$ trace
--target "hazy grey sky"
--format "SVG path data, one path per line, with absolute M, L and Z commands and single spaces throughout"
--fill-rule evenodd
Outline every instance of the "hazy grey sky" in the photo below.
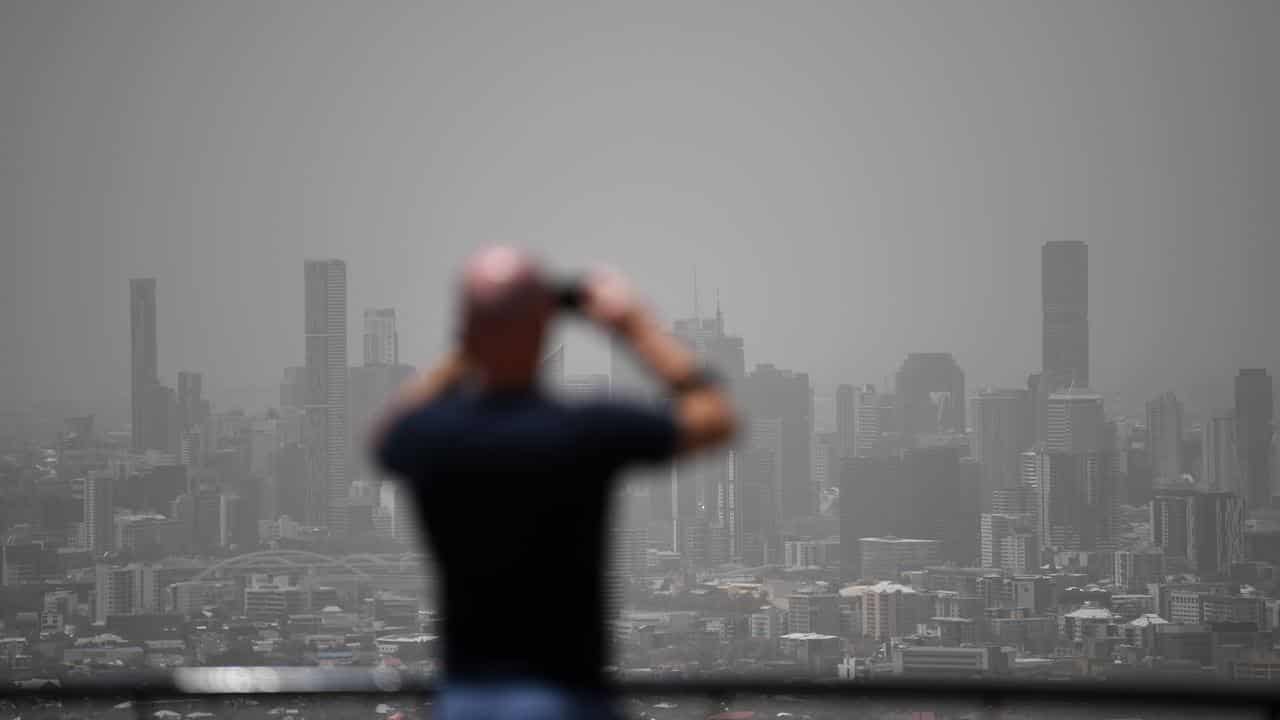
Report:
M 519 3 L 164 2 L 4 2 L 0 11 L 0 286 L 5 307 L 0 407 L 53 412 L 95 411 L 123 420 L 128 406 L 128 278 L 158 277 L 161 372 L 169 383 L 179 369 L 204 370 L 215 401 L 273 397 L 282 367 L 302 360 L 302 259 L 335 255 L 349 261 L 353 362 L 363 307 L 397 307 L 405 360 L 423 365 L 446 338 L 450 273 L 466 250 L 488 240 L 527 243 L 567 266 L 608 259 L 632 273 L 666 317 L 689 314 L 696 265 L 706 308 L 719 287 L 730 328 L 746 337 L 748 360 L 811 370 L 822 389 L 838 381 L 879 382 L 911 351 L 952 351 L 975 383 L 1018 384 L 1039 365 L 1039 246 L 1048 239 L 1084 239 L 1091 244 L 1094 385 L 1132 400 L 1172 387 L 1206 403 L 1226 402 L 1230 377 L 1241 364 L 1280 367 L 1280 249 L 1280 2 L 1143 1 Z M 601 350 L 573 345 L 570 370 L 604 370 Z

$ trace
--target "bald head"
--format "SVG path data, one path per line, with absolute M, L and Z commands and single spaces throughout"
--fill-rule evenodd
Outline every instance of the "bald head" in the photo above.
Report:
M 468 260 L 463 271 L 463 300 L 468 311 L 497 318 L 518 311 L 525 305 L 538 299 L 538 295 L 547 293 L 547 288 L 534 257 L 525 252 L 508 246 L 498 246 L 480 250 Z
M 509 246 L 496 246 L 481 250 L 468 259 L 463 268 L 461 280 L 462 327 L 461 337 L 465 350 L 478 370 L 492 381 L 501 384 L 531 383 L 536 379 L 537 365 L 547 324 L 553 309 L 553 294 L 536 259 L 528 253 Z

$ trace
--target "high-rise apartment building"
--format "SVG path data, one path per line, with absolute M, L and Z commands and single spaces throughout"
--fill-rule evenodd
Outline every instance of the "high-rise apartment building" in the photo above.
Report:
M 1054 550 L 1084 550 L 1107 549 L 1114 536 L 1118 499 L 1116 493 L 1115 480 L 1107 471 L 1104 454 L 1096 452 L 1052 452 L 1040 447 L 1024 454 L 1024 481 L 1036 491 L 1036 533 L 1042 547 Z
M 1021 483 L 1021 455 L 1035 443 L 1030 392 L 1023 389 L 1005 390 L 992 390 L 982 393 L 972 401 L 972 455 L 980 462 L 982 476 L 981 491 L 982 506 L 985 512 L 991 512 L 995 490 L 1017 488 Z
M 363 345 L 364 351 L 364 365 L 399 365 L 399 352 L 398 335 L 396 327 L 396 314 L 393 308 L 365 309 L 363 317 L 364 323 Z
M 1038 566 L 1038 543 L 1028 516 L 994 513 L 982 513 L 980 523 L 981 567 L 1001 569 L 1014 574 L 1021 574 L 1030 572 Z
M 875 386 L 868 384 L 858 386 L 853 389 L 853 450 L 851 454 L 858 457 L 872 457 L 880 446 L 883 434 L 891 429 L 892 410 L 895 400 L 878 393 Z
M 964 373 L 950 353 L 912 353 L 905 359 L 896 375 L 897 418 L 903 436 L 955 433 L 966 432 L 965 385 Z
M 1042 367 L 1045 373 L 1065 380 L 1068 387 L 1088 387 L 1090 382 L 1089 365 L 1090 354 L 1088 317 L 1089 279 L 1088 247 L 1083 241 L 1050 241 L 1042 247 L 1042 306 L 1043 316 Z
M 183 432 L 202 425 L 209 414 L 210 410 L 209 402 L 203 397 L 203 390 L 202 373 L 181 370 L 178 374 L 177 395 L 179 426 Z
M 1272 379 L 1265 369 L 1241 369 L 1235 380 L 1234 394 L 1235 398 L 1236 443 L 1243 498 L 1250 509 L 1270 505 L 1272 496 L 1270 463 L 1270 450 L 1273 432 L 1274 403 Z
M 304 261 L 305 300 L 305 344 L 307 380 L 306 415 L 306 445 L 309 457 L 310 491 L 306 503 L 307 519 L 314 522 L 340 524 L 341 504 L 348 495 L 347 458 L 348 431 L 347 422 L 348 401 L 347 324 L 347 279 L 346 264 L 343 260 L 330 259 Z
M 1167 392 L 1147 403 L 1146 412 L 1148 434 L 1147 445 L 1150 455 L 1156 483 L 1174 483 L 1180 480 L 1183 470 L 1183 411 L 1182 404 L 1172 392 Z
M 114 470 L 98 470 L 90 472 L 84 481 L 83 508 L 84 546 L 97 556 L 114 549 L 114 537 L 115 533 L 114 520 L 115 489 L 116 479 Z
M 1232 492 L 1242 496 L 1242 487 L 1236 443 L 1236 420 L 1233 412 L 1229 410 L 1217 411 L 1202 424 L 1202 464 L 1200 482 L 1209 489 L 1217 491 Z

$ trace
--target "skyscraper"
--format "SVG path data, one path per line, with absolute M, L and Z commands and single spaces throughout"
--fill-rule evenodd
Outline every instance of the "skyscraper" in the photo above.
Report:
M 1028 391 L 1021 389 L 993 390 L 982 393 L 972 401 L 973 455 L 981 464 L 982 482 L 982 506 L 985 512 L 992 512 L 992 502 L 995 490 L 1015 488 L 1021 484 L 1021 454 L 1034 444 L 1034 429 L 1032 419 L 1032 400 Z
M 209 412 L 208 402 L 204 399 L 202 389 L 202 373 L 181 370 L 178 374 L 177 398 L 180 426 L 183 431 L 203 423 Z
M 854 436 L 852 456 L 871 457 L 879 447 L 883 433 L 890 430 L 893 399 L 885 397 L 878 393 L 875 386 L 867 384 L 854 387 L 853 398 L 853 432 Z
M 777 495 L 779 516 L 784 522 L 798 517 L 811 515 L 817 511 L 817 495 L 813 487 L 811 461 L 811 440 L 813 432 L 813 393 L 808 374 L 782 370 L 771 364 L 759 364 L 741 383 L 743 404 L 746 412 L 752 420 L 778 420 L 780 428 Z
M 1102 396 L 1085 390 L 1068 390 L 1048 396 L 1047 404 L 1045 449 L 1051 452 L 1067 453 L 1098 452 L 1104 448 L 1107 428 Z
M 1242 489 L 1236 443 L 1236 421 L 1233 411 L 1223 410 L 1213 414 L 1202 426 L 1202 465 L 1200 482 L 1210 490 L 1231 492 L 1241 494 Z
M 964 373 L 950 353 L 912 353 L 905 359 L 896 375 L 896 388 L 898 419 L 904 436 L 946 433 L 964 433 L 966 429 Z
M 1043 316 L 1042 367 L 1046 374 L 1068 379 L 1070 387 L 1089 387 L 1089 368 L 1088 281 L 1089 276 L 1088 247 L 1083 241 L 1050 241 L 1042 247 L 1042 304 Z
M 856 432 L 855 411 L 855 391 L 853 386 L 846 384 L 842 384 L 837 387 L 835 399 L 836 409 L 836 448 L 838 457 L 850 456 L 854 455 Z
M 677 464 L 674 471 L 675 511 L 676 524 L 674 540 L 677 550 L 688 555 L 685 547 L 695 520 L 704 521 L 707 528 L 725 514 L 719 505 L 726 497 L 725 486 L 732 474 L 730 449 L 717 449 L 698 458 Z M 724 376 L 730 389 L 740 387 L 745 373 L 743 341 L 741 337 L 726 334 L 723 314 L 718 307 L 715 315 L 707 318 L 697 317 L 674 321 L 673 334 L 693 351 L 700 361 L 714 368 Z M 812 451 L 806 445 L 806 452 Z
M 114 549 L 114 501 L 115 475 L 113 470 L 98 470 L 90 473 L 84 482 L 83 509 L 84 545 L 96 556 Z
M 158 394 L 153 389 L 159 385 L 156 313 L 156 280 L 152 278 L 130 279 L 131 378 L 132 424 L 132 446 L 135 451 L 144 451 L 150 449 L 164 449 L 166 432 L 156 407 Z
M 376 365 L 399 365 L 399 350 L 395 311 L 392 307 L 364 310 L 364 362 L 365 366 Z
M 347 460 L 347 385 L 348 375 L 347 352 L 347 287 L 346 264 L 340 259 L 304 261 L 305 300 L 305 348 L 308 389 L 305 410 L 310 489 L 306 503 L 307 520 L 337 525 L 341 523 L 341 503 L 348 495 Z
M 1042 547 L 1058 550 L 1066 549 L 1081 550 L 1107 549 L 1114 532 L 1118 500 L 1114 478 L 1108 474 L 1103 454 L 1098 452 L 1056 452 L 1038 448 L 1024 453 L 1024 478 L 1036 491 L 1036 532 Z
M 1274 398 L 1272 380 L 1265 369 L 1241 369 L 1235 380 L 1236 444 L 1243 499 L 1250 508 L 1262 507 L 1271 504 L 1270 448 L 1273 431 Z
M 307 368 L 303 366 L 285 367 L 280 387 L 280 394 L 279 403 L 281 408 L 292 408 L 303 409 L 307 403 L 309 383 L 307 377 Z
M 1156 482 L 1175 483 L 1180 479 L 1183 471 L 1183 406 L 1172 392 L 1166 392 L 1146 404 L 1148 436 L 1147 445 L 1151 458 Z

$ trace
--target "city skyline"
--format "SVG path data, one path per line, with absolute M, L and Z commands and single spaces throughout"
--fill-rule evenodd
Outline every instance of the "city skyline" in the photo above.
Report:
M 1021 386 L 1020 373 L 1041 363 L 1038 256 L 1045 241 L 1090 242 L 1092 385 L 1113 390 L 1136 417 L 1157 393 L 1174 388 L 1192 411 L 1230 404 L 1231 368 L 1280 366 L 1280 339 L 1265 331 L 1278 295 L 1268 269 L 1280 265 L 1274 210 L 1265 199 L 1275 164 L 1254 163 L 1278 114 L 1274 90 L 1258 73 L 1271 47 L 1258 42 L 1270 16 L 1243 3 L 1229 14 L 1186 8 L 1148 26 L 1120 9 L 1033 3 L 1000 12 L 997 24 L 955 9 L 922 27 L 894 4 L 866 3 L 825 18 L 816 8 L 798 12 L 793 32 L 752 11 L 722 16 L 704 8 L 687 19 L 731 23 L 741 41 L 663 26 L 654 37 L 624 32 L 613 49 L 584 68 L 566 60 L 595 46 L 580 30 L 611 22 L 595 13 L 572 13 L 554 29 L 466 12 L 446 23 L 406 23 L 373 46 L 349 10 L 335 8 L 281 27 L 280 19 L 210 7 L 183 9 L 164 23 L 136 12 L 86 8 L 75 20 L 37 7 L 15 10 L 14 62 L 0 79 L 27 111 L 1 141 L 28 183 L 0 195 L 15 223 L 0 266 L 12 272 L 7 335 L 24 338 L 0 368 L 0 405 L 55 418 L 96 410 L 105 423 L 128 417 L 129 392 L 113 381 L 128 364 L 128 342 L 119 332 L 121 277 L 160 277 L 164 291 L 157 318 L 166 366 L 206 372 L 206 393 L 220 406 L 262 407 L 273 393 L 275 367 L 302 362 L 302 342 L 289 328 L 301 305 L 294 264 L 304 257 L 344 257 L 351 265 L 350 308 L 397 307 L 405 362 L 425 365 L 448 338 L 452 270 L 469 248 L 494 239 L 527 244 L 569 269 L 605 259 L 628 271 L 668 319 L 689 314 L 692 268 L 698 267 L 704 308 L 717 287 L 736 334 L 751 338 L 750 358 L 808 370 L 823 393 L 840 383 L 881 383 L 908 352 L 952 352 L 973 385 Z M 209 124 L 222 107 L 308 107 L 309 98 L 343 90 L 321 79 L 343 75 L 330 48 L 374 48 L 352 78 L 358 101 L 326 105 L 334 122 L 320 128 L 285 110 Z M 399 63 L 397 49 L 428 46 L 444 32 L 476 40 L 493 31 L 509 36 L 466 82 L 452 83 L 440 68 L 466 56 L 459 45 L 438 42 L 441 63 Z M 182 48 L 184 62 L 138 75 L 103 47 L 142 48 L 156 34 Z M 1070 23 L 1077 41 L 1054 57 L 1027 45 L 997 52 L 1007 38 L 1052 33 L 1056 23 Z M 546 42 L 566 52 L 530 63 L 520 88 L 502 82 L 496 68 L 519 64 L 528 48 Z M 564 100 L 611 77 L 633 77 L 639 91 L 588 97 L 577 113 Z M 1027 80 L 1065 68 L 1092 83 L 1089 103 L 1078 103 L 1068 86 Z M 571 352 L 571 373 L 603 370 L 608 352 L 588 346 Z M 548 109 L 546 120 L 524 128 L 493 109 L 510 104 Z M 1183 73 L 1175 52 L 1192 40 L 1206 50 L 1194 75 Z M 90 112 L 75 91 L 81 74 L 102 91 L 102 113 Z M 574 155 L 592 159 L 544 179 L 533 171 Z M 231 47 L 259 69 L 252 77 L 224 68 Z M 934 113 L 939 97 L 983 113 L 975 127 L 963 112 Z M 255 22 L 297 43 L 251 44 Z M 219 107 L 200 94 L 207 73 L 221 82 Z M 639 63 L 649 41 L 672 49 L 653 64 Z M 1094 133 L 1085 143 L 1071 118 L 1080 107 Z M 904 77 L 877 71 L 885 61 L 921 71 Z M 224 27 L 220 43 L 206 43 L 199 28 Z M 793 319 L 827 316 L 835 333 Z M 66 46 L 32 43 L 55 28 Z M 94 144 L 102 132 L 115 139 L 108 157 Z M 457 127 L 445 107 L 471 108 Z M 37 94 L 30 67 L 49 68 Z M 795 68 L 759 48 L 790 52 Z M 405 142 L 365 144 L 369 137 L 400 137 Z M 376 120 L 355 108 L 390 108 Z M 779 85 L 797 96 L 777 104 Z M 306 89 L 291 79 L 305 65 Z
M 0 282 L 0 442 L 0 679 L 49 688 L 105 668 L 337 665 L 452 679 L 489 666 L 472 648 L 549 679 L 752 680 L 825 684 L 883 677 L 1169 683 L 1280 678 L 1280 337 L 1273 315 L 1280 302 L 1280 158 L 1271 128 L 1280 126 L 1280 5 L 1251 0 L 1218 3 L 862 0 L 829 6 L 726 3 L 499 7 L 309 3 L 305 12 L 268 5 L 67 2 L 0 9 L 1 158 L 0 189 Z M 494 244 L 527 248 L 556 291 L 555 320 L 537 347 L 519 252 L 472 253 Z M 617 268 L 648 307 L 608 312 L 616 285 L 582 281 L 601 262 Z M 759 715 L 808 715 L 808 702 L 768 692 Z M 703 717 L 707 706 L 681 699 L 658 714 Z M 717 703 L 727 717 L 758 702 L 742 693 Z M 376 714 L 420 716 L 388 701 Z

